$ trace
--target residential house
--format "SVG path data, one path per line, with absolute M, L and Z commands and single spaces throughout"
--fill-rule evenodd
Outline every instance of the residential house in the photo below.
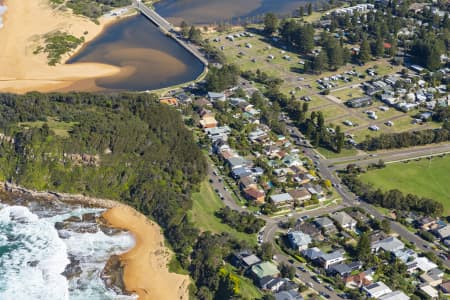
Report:
M 359 274 L 348 276 L 344 278 L 345 286 L 348 288 L 352 289 L 356 288 L 360 288 L 363 286 L 367 286 L 371 284 L 373 279 L 372 277 L 373 271 L 371 270 L 366 270 L 368 271 L 360 272 Z
M 323 200 L 325 195 L 321 186 L 319 185 L 307 185 L 306 187 L 312 196 L 316 197 L 316 199 L 321 200 Z
M 362 97 L 354 98 L 347 101 L 346 104 L 348 106 L 352 108 L 358 108 L 368 106 L 372 104 L 372 98 L 369 96 L 364 96 Z
M 441 227 L 435 230 L 436 235 L 441 239 L 445 239 L 449 237 L 450 237 L 450 224 L 448 224 L 446 225 Z
M 413 260 L 415 260 L 417 257 L 417 253 L 413 250 L 408 248 L 404 248 L 404 249 L 397 250 L 392 252 L 393 255 L 398 259 L 405 263 L 410 262 Z
M 229 145 L 222 139 L 218 139 L 212 143 L 212 149 L 213 153 L 218 154 L 219 154 L 224 151 L 231 151 L 231 149 Z
M 255 167 L 250 169 L 252 173 L 253 176 L 262 176 L 264 174 L 264 170 L 262 168 L 258 167 Z
M 259 142 L 264 142 L 268 137 L 268 136 L 267 132 L 259 129 L 256 129 L 256 130 L 249 133 L 248 137 L 250 141 L 254 143 L 258 141 Z
M 239 156 L 235 156 L 228 159 L 227 160 L 228 165 L 230 166 L 231 170 L 234 170 L 240 168 L 246 167 L 249 165 L 249 161 Z
M 231 97 L 229 99 L 230 104 L 235 107 L 240 106 L 241 102 L 242 103 L 246 105 L 248 104 L 247 100 L 241 98 L 237 98 Z
M 325 232 L 327 234 L 333 233 L 337 231 L 337 230 L 333 222 L 330 218 L 326 217 L 319 217 L 314 220 L 314 224 L 319 228 Z
M 208 92 L 208 98 L 211 102 L 215 102 L 220 101 L 222 102 L 226 100 L 226 95 L 224 93 Z
M 290 231 L 287 236 L 290 246 L 294 249 L 298 251 L 307 250 L 308 246 L 312 241 L 311 237 L 307 234 L 304 233 L 300 231 Z
M 424 284 L 419 287 L 421 291 L 429 297 L 429 299 L 430 299 L 434 300 L 439 298 L 439 292 L 434 288 L 430 285 L 428 284 Z
M 371 244 L 373 244 L 389 237 L 384 231 L 376 230 L 371 233 L 370 238 Z
M 252 266 L 261 262 L 261 260 L 258 256 L 254 255 L 251 251 L 247 250 L 244 250 L 239 252 L 233 253 L 231 259 L 231 263 L 233 266 L 247 268 Z
M 276 265 L 270 262 L 265 261 L 267 262 L 263 262 L 253 265 L 250 270 L 256 281 L 260 284 L 262 279 L 267 276 L 278 277 L 280 273 L 279 272 Z
M 363 290 L 369 297 L 377 299 L 384 295 L 392 292 L 392 290 L 382 282 L 381 281 L 365 286 L 362 288 Z
M 358 210 L 353 210 L 347 213 L 356 220 L 361 222 L 365 223 L 369 221 L 369 217 L 365 214 L 361 212 Z
M 194 100 L 193 104 L 195 105 L 193 106 L 202 107 L 212 107 L 212 103 L 205 98 L 199 98 L 195 100 Z
M 203 127 L 205 128 L 204 130 L 208 137 L 210 139 L 214 142 L 221 140 L 225 143 L 228 139 L 228 135 L 230 134 L 231 130 L 228 126 L 223 126 L 219 127 Z M 205 122 L 202 126 L 208 126 Z M 228 149 L 230 149 L 229 147 L 228 145 Z
M 260 286 L 262 290 L 273 292 L 271 293 L 277 292 L 279 291 L 281 287 L 285 284 L 286 280 L 286 279 L 275 277 L 269 276 L 265 276 L 260 282 Z
M 378 252 L 380 249 L 387 252 L 392 252 L 403 249 L 405 247 L 404 243 L 399 240 L 395 237 L 390 237 L 383 239 L 383 240 L 372 243 L 371 248 L 373 252 Z
M 216 119 L 215 120 L 215 115 L 212 113 L 207 113 L 202 116 L 200 121 L 199 122 L 202 128 L 206 129 L 209 128 L 213 128 L 217 127 L 218 123 Z
M 354 261 L 352 262 L 347 264 L 349 268 L 353 271 L 360 270 L 362 268 L 363 264 L 361 261 Z
M 346 264 L 339 264 L 341 263 L 330 266 L 329 269 L 327 271 L 328 274 L 333 275 L 339 275 L 342 277 L 346 277 L 351 275 L 352 269 Z
M 356 12 L 358 12 L 360 15 L 368 12 L 372 10 L 374 10 L 375 6 L 373 4 L 367 3 L 363 3 L 365 4 L 360 4 L 355 6 L 340 8 L 336 9 L 332 12 L 334 16 L 335 15 L 346 15 L 344 14 L 352 15 Z
M 243 166 L 244 167 L 238 167 L 232 170 L 231 175 L 235 180 L 238 180 L 245 177 L 251 176 L 252 174 L 251 170 L 247 167 Z M 226 159 L 227 160 L 231 159 L 235 156 L 232 156 Z
M 245 198 L 249 200 L 254 201 L 258 204 L 263 204 L 265 201 L 265 192 L 262 190 L 260 190 L 255 187 L 250 187 L 243 190 L 244 196 Z
M 301 173 L 296 175 L 295 175 L 294 179 L 299 185 L 303 185 L 307 184 L 316 178 L 312 175 L 308 173 Z M 317 192 L 314 188 L 313 192 Z M 312 194 L 308 191 L 308 192 L 310 195 Z
M 357 222 L 350 216 L 345 212 L 344 211 L 340 211 L 338 212 L 337 212 L 330 214 L 330 217 L 336 221 L 342 228 L 349 230 L 354 230 L 356 226 Z
M 297 175 L 300 174 L 307 174 L 307 173 L 309 174 L 307 169 L 305 167 L 301 166 L 292 166 L 290 167 Z
M 304 188 L 299 188 L 301 189 L 291 190 L 287 192 L 291 195 L 291 196 L 295 202 L 300 203 L 302 203 L 311 199 L 311 194 Z
M 441 284 L 443 280 L 443 278 L 444 272 L 441 270 L 437 268 L 433 268 L 435 269 L 430 270 L 427 272 L 420 275 L 420 277 L 421 281 L 435 287 Z
M 246 177 L 241 177 L 239 181 L 239 186 L 241 190 L 244 190 L 251 187 L 256 187 L 256 183 L 254 179 L 250 176 L 244 176 Z M 251 172 L 250 169 L 249 172 Z
M 270 201 L 278 208 L 291 206 L 293 202 L 293 199 L 290 194 L 286 193 L 281 193 L 283 194 L 275 194 L 270 196 Z
M 272 145 L 268 145 L 270 146 L 266 146 L 263 150 L 264 155 L 268 156 L 269 158 L 273 158 L 279 154 L 277 153 L 281 150 L 280 149 L 278 146 Z
M 295 290 L 290 290 L 288 291 L 281 291 L 277 293 L 274 294 L 275 299 L 278 300 L 303 300 L 304 298 Z
M 404 292 L 398 290 L 390 293 L 388 293 L 384 295 L 379 298 L 381 300 L 408 300 L 411 298 L 404 293 Z
M 311 248 L 309 248 L 301 252 L 304 257 L 311 261 L 315 261 L 317 259 L 321 256 L 323 255 L 323 253 L 319 248 L 315 247 Z
M 447 281 L 446 281 L 440 284 L 440 288 L 444 294 L 450 294 L 450 280 L 449 280 Z
M 412 272 L 418 269 L 419 270 L 423 272 L 427 272 L 433 269 L 437 268 L 437 265 L 426 257 L 418 257 L 412 261 L 410 261 L 406 263 L 408 272 Z
M 435 224 L 436 226 L 436 219 L 431 217 L 424 217 L 417 221 L 418 226 L 423 230 L 427 231 L 436 229 Z
M 319 263 L 326 269 L 327 269 L 332 265 L 337 264 L 345 260 L 344 255 L 343 257 L 344 251 L 342 250 L 337 250 L 330 253 L 322 253 L 322 254 L 318 259 Z
M 296 166 L 296 167 L 304 165 L 303 164 L 303 162 L 296 156 L 298 155 L 288 155 L 284 157 L 283 162 L 287 167 L 291 167 Z
M 317 227 L 312 224 L 308 222 L 303 222 L 301 223 L 296 225 L 296 230 L 299 230 L 309 235 L 315 240 L 322 241 L 324 238 L 321 232 Z
M 273 174 L 277 176 L 278 177 L 286 176 L 286 175 L 290 174 L 294 174 L 293 170 L 289 168 L 278 168 L 273 170 Z
M 185 93 L 179 93 L 181 94 L 177 94 L 176 97 L 179 101 L 180 102 L 184 104 L 187 104 L 192 103 L 192 97 L 188 95 Z

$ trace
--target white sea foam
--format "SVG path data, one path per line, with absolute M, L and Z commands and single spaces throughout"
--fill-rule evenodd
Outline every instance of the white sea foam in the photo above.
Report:
M 68 283 L 65 277 L 61 275 L 69 261 L 67 255 L 67 248 L 65 244 L 59 237 L 53 223 L 39 218 L 25 207 L 19 206 L 11 206 L 0 209 L 0 247 L 1 251 L 0 262 L 0 299 L 8 300 L 25 299 L 45 299 L 64 300 L 69 299 Z
M 3 28 L 3 18 L 2 18 L 3 16 L 6 12 L 7 11 L 7 7 L 5 6 L 1 6 L 0 4 L 0 29 Z
M 134 296 L 128 296 L 120 295 L 106 288 L 100 275 L 109 257 L 114 254 L 121 254 L 134 246 L 134 240 L 130 234 L 122 233 L 110 236 L 105 234 L 101 231 L 94 233 L 78 233 L 66 229 L 66 239 L 60 239 L 54 226 L 55 222 L 62 221 L 72 216 L 81 216 L 86 213 L 93 213 L 100 214 L 103 209 L 79 208 L 67 207 L 67 209 L 59 210 L 57 215 L 49 216 L 49 210 L 45 213 L 38 211 L 34 215 L 27 207 L 19 206 L 8 206 L 0 205 L 0 300 L 30 299 L 35 300 L 69 300 L 125 300 L 138 299 Z M 68 256 L 69 254 L 79 260 L 82 274 L 68 280 L 61 274 L 69 262 Z
M 98 299 L 136 299 L 135 297 L 131 297 L 120 295 L 116 295 L 114 292 L 106 290 L 100 276 L 101 272 L 104 268 L 107 261 L 112 254 L 121 254 L 134 246 L 134 240 L 130 234 L 124 233 L 111 236 L 106 235 L 99 230 L 97 233 L 73 233 L 65 242 L 68 248 L 68 252 L 76 257 L 80 262 L 82 273 L 77 281 L 70 281 L 69 285 L 71 300 Z M 84 247 L 79 247 L 81 243 Z

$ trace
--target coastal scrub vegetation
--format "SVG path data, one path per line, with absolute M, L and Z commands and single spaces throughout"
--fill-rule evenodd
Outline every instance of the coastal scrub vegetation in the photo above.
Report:
M 57 31 L 45 35 L 43 42 L 46 46 L 40 46 L 35 49 L 34 54 L 37 54 L 43 52 L 47 54 L 48 64 L 53 66 L 60 62 L 63 55 L 77 48 L 80 44 L 84 42 L 84 37 L 78 38 L 65 32 Z
M 2 180 L 7 180 L 31 189 L 78 193 L 99 197 L 119 200 L 128 204 L 154 219 L 164 228 L 166 236 L 185 267 L 193 245 L 197 239 L 198 231 L 188 220 L 187 212 L 192 208 L 191 194 L 203 180 L 206 172 L 206 161 L 196 144 L 190 131 L 185 128 L 180 115 L 176 110 L 159 104 L 156 96 L 143 94 L 128 94 L 108 95 L 83 93 L 55 94 L 31 93 L 24 95 L 0 94 L 0 176 Z M 51 128 L 57 124 L 59 128 L 64 122 L 67 135 L 56 134 Z M 48 120 L 57 120 L 52 126 L 47 125 Z
M 126 6 L 131 4 L 131 0 L 74 0 L 70 0 L 66 2 L 66 6 L 72 10 L 76 14 L 82 15 L 92 19 L 96 19 L 109 11 L 113 8 Z
M 233 210 L 228 207 L 224 207 L 215 213 L 225 223 L 236 229 L 236 230 L 240 232 L 244 232 L 248 234 L 252 234 L 257 232 L 261 230 L 261 228 L 265 225 L 265 221 L 256 217 L 250 213 L 244 212 L 241 213 Z

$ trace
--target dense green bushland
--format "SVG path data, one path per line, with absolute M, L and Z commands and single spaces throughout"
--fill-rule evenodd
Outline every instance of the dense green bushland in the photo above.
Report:
M 82 93 L 60 94 L 48 94 L 30 93 L 22 96 L 7 94 L 0 94 L 0 131 L 6 135 L 0 142 L 0 177 L 29 188 L 79 193 L 116 199 L 132 205 L 145 214 L 152 217 L 165 229 L 166 235 L 181 260 L 187 259 L 199 232 L 188 222 L 186 216 L 192 205 L 191 192 L 203 180 L 206 170 L 206 161 L 195 143 L 191 132 L 185 128 L 179 113 L 174 109 L 158 104 L 155 96 L 131 94 L 107 95 Z M 50 119 L 59 126 L 64 123 L 70 124 L 66 128 L 71 128 L 66 136 L 55 134 L 45 121 Z M 14 144 L 10 141 L 9 137 L 14 137 Z

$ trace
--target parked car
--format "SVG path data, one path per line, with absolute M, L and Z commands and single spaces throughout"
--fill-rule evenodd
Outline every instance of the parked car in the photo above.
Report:
M 322 282 L 322 281 L 318 276 L 314 276 L 312 277 L 314 281 L 315 280 L 317 283 L 321 284 Z

